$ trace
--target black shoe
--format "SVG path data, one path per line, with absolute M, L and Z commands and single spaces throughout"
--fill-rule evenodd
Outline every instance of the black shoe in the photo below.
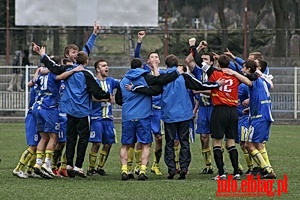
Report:
M 179 175 L 178 180 L 182 180 L 186 179 L 186 176 L 187 172 L 185 171 L 181 171 Z
M 104 176 L 108 174 L 102 169 L 102 168 L 98 168 L 96 171 L 99 175 Z
M 201 173 L 204 174 L 213 174 L 213 169 L 209 167 L 207 167 L 203 169 Z
M 92 176 L 97 174 L 96 170 L 94 169 L 89 170 L 87 172 L 87 176 Z
M 129 178 L 127 173 L 123 172 L 121 175 L 121 180 L 123 181 L 127 181 Z
M 262 179 L 276 179 L 276 174 L 273 172 L 269 173 L 263 174 L 259 177 Z
M 170 175 L 166 176 L 168 177 L 166 178 L 171 180 L 172 178 L 173 180 L 176 173 L 174 172 L 172 172 L 168 174 Z
M 75 171 L 72 169 L 67 169 L 67 171 L 68 177 L 73 178 L 75 178 Z
M 128 178 L 130 179 L 134 179 L 134 174 L 132 173 L 128 173 Z
M 144 180 L 148 179 L 147 175 L 144 173 L 140 173 L 138 176 L 138 180 L 146 181 Z

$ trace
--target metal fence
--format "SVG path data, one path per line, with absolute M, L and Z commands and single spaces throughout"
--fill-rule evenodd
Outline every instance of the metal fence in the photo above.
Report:
M 300 81 L 299 83 L 300 72 L 299 67 L 271 67 L 270 70 L 272 74 L 275 78 L 273 80 L 276 89 L 272 91 L 271 94 L 273 106 L 273 114 L 275 119 L 299 119 L 300 107 Z M 0 66 L 0 108 L 1 116 L 5 116 L 16 117 L 24 116 L 27 110 L 28 98 L 28 87 L 24 87 L 25 91 L 18 91 L 15 85 L 13 89 L 16 91 L 6 91 L 13 76 L 13 68 L 20 68 L 15 66 Z M 24 84 L 28 82 L 29 78 L 33 76 L 36 66 L 28 66 L 20 71 L 19 78 L 24 80 Z M 119 78 L 123 76 L 128 68 L 129 67 L 116 67 L 110 66 L 110 75 L 114 77 Z M 121 107 L 115 104 L 113 108 L 114 109 L 115 117 L 120 118 Z

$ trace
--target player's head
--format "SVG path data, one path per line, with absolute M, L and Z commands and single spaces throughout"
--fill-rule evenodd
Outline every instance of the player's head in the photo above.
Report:
M 151 51 L 153 52 L 150 52 L 147 56 L 147 63 L 149 64 L 154 61 L 157 61 L 158 59 L 158 65 L 160 62 L 159 56 L 157 52 Z
M 133 58 L 131 61 L 130 66 L 131 64 L 131 69 L 141 68 L 142 64 L 142 61 L 138 58 Z
M 173 66 L 177 67 L 178 65 L 178 59 L 175 55 L 171 54 L 169 55 L 165 58 L 165 63 L 168 68 L 171 67 L 175 67 Z
M 230 63 L 230 61 L 229 57 L 223 54 L 224 55 L 220 55 L 218 59 L 218 63 L 220 68 L 228 68 Z
M 268 64 L 267 63 L 265 60 L 261 59 L 256 59 L 255 62 L 257 66 L 258 69 L 263 73 L 264 73 L 266 69 Z
M 94 67 L 97 74 L 99 73 L 102 77 L 107 77 L 108 75 L 109 68 L 107 63 L 106 60 L 102 59 L 97 60 L 94 64 Z
M 83 65 L 87 65 L 89 61 L 89 58 L 86 52 L 82 51 L 80 51 L 77 53 L 77 57 L 76 59 L 77 63 Z
M 256 63 L 254 62 L 256 61 L 248 60 L 243 64 L 242 72 L 249 74 L 251 74 L 255 72 L 257 67 Z
M 68 58 L 74 63 L 76 62 L 77 54 L 79 50 L 78 46 L 74 44 L 70 44 L 66 46 L 64 50 L 64 55 L 67 59 Z
M 263 59 L 263 57 L 261 53 L 259 52 L 251 52 L 248 57 L 248 60 L 252 60 L 253 61 L 257 59 Z
M 181 68 L 183 72 L 186 72 L 184 73 L 188 72 L 188 70 L 187 66 L 182 64 L 178 64 L 178 68 Z
M 204 52 L 201 56 L 202 60 L 209 65 L 212 65 L 214 62 L 213 54 L 208 52 Z

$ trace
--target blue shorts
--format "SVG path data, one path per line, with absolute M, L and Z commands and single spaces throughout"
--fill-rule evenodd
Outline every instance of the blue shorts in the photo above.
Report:
M 37 146 L 37 145 L 40 140 L 40 133 L 39 135 L 36 129 L 36 119 L 33 113 L 33 110 L 29 110 L 26 116 L 25 121 L 25 125 L 26 137 L 27 145 L 32 146 Z
M 246 115 L 242 117 L 239 117 L 238 124 L 238 133 L 236 141 L 235 141 L 236 143 L 243 142 L 247 141 L 248 136 L 249 120 L 249 116 Z
M 66 113 L 59 113 L 58 121 L 60 125 L 59 124 L 60 128 L 58 135 L 58 143 L 62 143 L 66 142 L 66 136 L 67 120 Z
M 151 117 L 147 117 L 147 118 L 137 120 L 129 121 L 122 122 L 122 132 L 121 143 L 125 145 L 128 145 L 133 144 L 137 142 L 139 142 L 143 144 L 148 144 L 152 143 L 153 140 L 151 132 Z
M 49 133 L 59 133 L 59 126 L 58 117 L 59 113 L 57 108 L 50 108 L 52 109 L 43 108 L 39 106 L 38 108 L 37 119 L 37 129 L 40 134 L 40 132 Z
M 109 144 L 113 144 L 117 142 L 116 137 L 117 139 L 116 132 L 113 121 L 110 119 L 104 119 L 98 118 L 96 119 L 91 119 L 91 123 L 90 136 L 89 142 L 96 143 Z
M 200 106 L 198 112 L 197 126 L 196 133 L 199 134 L 209 134 L 211 133 L 209 125 L 210 123 L 211 115 L 213 107 L 214 106 Z
M 250 121 L 249 132 L 249 136 L 248 140 L 249 142 L 258 143 L 263 143 L 264 141 L 268 141 L 269 136 L 270 128 L 272 122 L 268 121 L 260 121 L 257 119 L 253 119 Z
M 161 110 L 155 109 L 153 109 L 153 114 L 151 118 L 151 130 L 154 135 L 159 135 L 157 134 L 161 135 Z

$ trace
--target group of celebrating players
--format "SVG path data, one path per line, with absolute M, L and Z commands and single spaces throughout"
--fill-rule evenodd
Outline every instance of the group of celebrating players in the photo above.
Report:
M 116 135 L 112 112 L 112 104 L 116 103 L 122 106 L 122 127 L 120 156 L 122 180 L 130 180 L 136 174 L 138 180 L 148 180 L 147 169 L 153 136 L 155 140 L 154 156 L 151 172 L 161 176 L 160 163 L 163 151 L 162 136 L 163 132 L 165 136 L 164 160 L 168 170 L 167 179 L 173 179 L 178 173 L 178 179 L 183 180 L 189 172 L 189 166 L 191 161 L 190 142 L 195 140 L 193 133 L 199 134 L 205 166 L 201 173 L 206 174 L 213 174 L 212 159 L 212 151 L 218 172 L 213 180 L 227 179 L 227 173 L 224 167 L 223 140 L 233 167 L 233 178 L 239 180 L 243 173 L 273 180 L 276 176 L 270 163 L 265 144 L 269 138 L 270 127 L 272 122 L 270 90 L 274 88 L 267 63 L 259 52 L 250 53 L 247 61 L 233 55 L 228 49 L 222 56 L 205 50 L 209 44 L 202 40 L 197 47 L 195 38 L 189 39 L 190 53 L 186 58 L 187 65 L 180 65 L 176 56 L 172 54 L 165 58 L 166 69 L 159 69 L 160 59 L 158 53 L 150 52 L 145 63 L 140 60 L 141 44 L 147 32 L 139 31 L 134 57 L 131 62 L 131 68 L 120 81 L 108 76 L 109 66 L 103 58 L 94 63 L 95 74 L 86 68 L 89 61 L 88 56 L 92 49 L 100 26 L 95 23 L 94 30 L 81 52 L 75 44 L 66 45 L 63 58 L 47 56 L 45 48 L 33 43 L 33 51 L 40 55 L 43 66 L 38 68 L 28 85 L 31 89 L 29 108 L 25 121 L 26 127 L 26 139 L 29 146 L 22 154 L 13 174 L 20 178 L 39 177 L 50 179 L 54 177 L 72 177 L 79 176 L 84 178 L 97 174 L 106 175 L 104 167 L 110 152 L 112 144 L 116 143 Z M 245 173 L 239 161 L 236 144 L 241 145 L 248 169 Z M 89 141 L 92 145 L 89 154 L 89 166 L 87 172 L 82 168 Z M 194 131 L 194 118 L 198 120 Z M 212 137 L 212 150 L 209 144 Z

